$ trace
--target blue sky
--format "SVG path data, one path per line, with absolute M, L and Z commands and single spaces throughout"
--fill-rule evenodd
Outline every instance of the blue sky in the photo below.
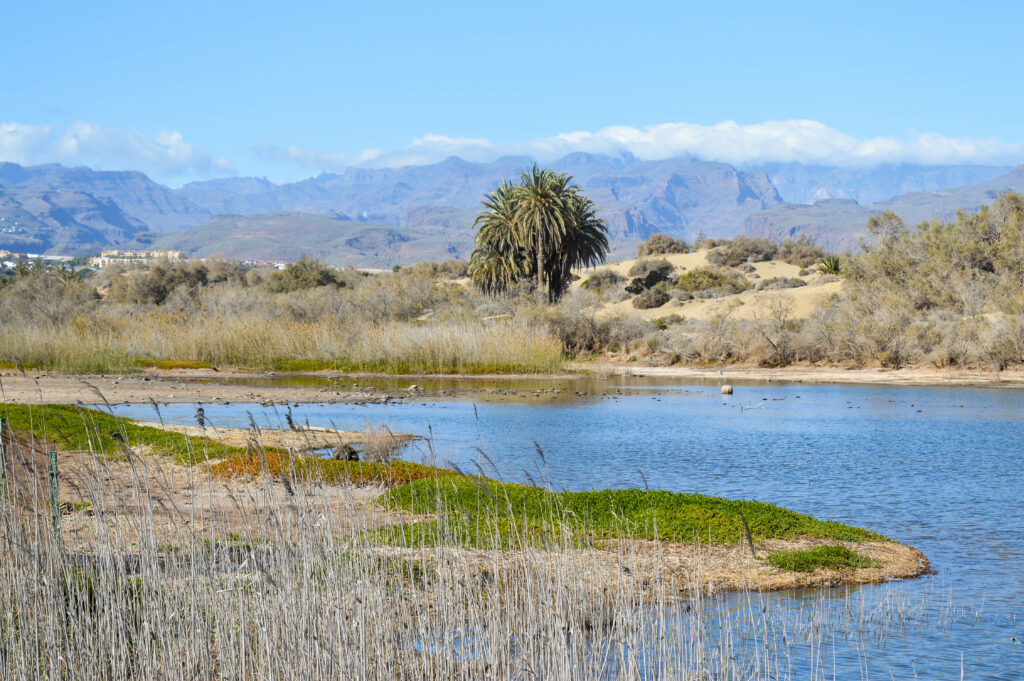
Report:
M 686 153 L 737 163 L 792 160 L 850 165 L 889 162 L 1017 163 L 1024 160 L 1024 93 L 1016 82 L 1024 64 L 1019 28 L 1024 22 L 1024 6 L 1006 2 L 716 3 L 654 2 L 608 3 L 269 3 L 254 1 L 213 3 L 23 2 L 6 6 L 0 41 L 0 159 L 26 163 L 54 161 L 108 168 L 139 168 L 172 185 L 196 178 L 237 174 L 294 179 L 350 165 L 393 165 L 434 161 L 452 153 L 481 161 L 508 152 L 550 157 L 575 149 L 657 158 Z

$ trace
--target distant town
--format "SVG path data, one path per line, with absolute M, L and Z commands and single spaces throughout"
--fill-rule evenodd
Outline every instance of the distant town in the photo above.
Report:
M 110 265 L 141 265 L 164 259 L 172 262 L 184 259 L 184 253 L 179 250 L 136 251 L 128 250 L 104 250 L 97 256 L 78 256 L 13 252 L 0 249 L 0 269 L 10 271 L 18 269 L 20 263 L 23 268 L 26 264 L 41 262 L 49 269 L 62 267 L 75 269 L 84 268 L 99 270 Z M 279 260 L 245 260 L 240 263 L 249 267 L 272 267 L 276 269 L 284 269 L 290 262 Z M 230 260 L 221 258 L 201 258 L 207 262 Z

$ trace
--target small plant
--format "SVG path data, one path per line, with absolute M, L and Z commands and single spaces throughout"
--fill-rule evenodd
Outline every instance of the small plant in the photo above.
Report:
M 832 255 L 826 257 L 818 267 L 818 271 L 822 274 L 833 275 L 840 275 L 842 270 L 841 263 L 841 259 L 837 256 Z
M 865 568 L 879 566 L 879 561 L 855 552 L 843 546 L 828 545 L 805 550 L 771 552 L 765 559 L 770 565 L 786 570 L 800 572 L 812 572 L 819 568 L 837 570 Z
M 765 281 L 759 286 L 760 290 L 777 290 L 801 287 L 806 286 L 807 282 L 800 278 L 778 277 L 774 277 Z

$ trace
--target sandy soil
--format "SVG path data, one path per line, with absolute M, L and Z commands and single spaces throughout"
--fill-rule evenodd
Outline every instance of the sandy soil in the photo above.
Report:
M 219 441 L 230 446 L 245 447 L 255 438 L 262 447 L 275 447 L 295 452 L 302 452 L 346 445 L 365 445 L 369 439 L 378 439 L 395 446 L 406 444 L 418 438 L 415 434 L 395 433 L 385 430 L 373 432 L 347 431 L 319 427 L 297 426 L 295 430 L 275 429 L 261 429 L 256 437 L 250 428 L 204 428 L 197 426 L 174 425 L 145 422 L 139 422 L 144 425 L 183 434 L 192 437 L 205 437 Z
M 822 275 L 814 273 L 800 278 L 809 283 L 803 287 L 772 291 L 759 291 L 749 290 L 737 295 L 716 299 L 672 301 L 658 308 L 642 310 L 633 307 L 632 299 L 603 305 L 599 313 L 606 316 L 638 316 L 648 320 L 675 314 L 690 319 L 704 319 L 729 311 L 732 317 L 738 319 L 751 319 L 757 315 L 765 317 L 773 300 L 782 299 L 791 307 L 791 316 L 804 319 L 809 316 L 832 296 L 842 290 L 843 281 L 820 281 Z M 752 281 L 763 281 L 776 277 L 798 278 L 801 267 L 779 261 L 752 263 L 759 278 Z M 681 274 L 698 267 L 709 267 L 706 249 L 692 253 L 653 256 L 658 259 L 664 258 L 676 267 L 675 274 Z M 573 284 L 573 288 L 579 288 L 583 281 L 595 271 L 612 270 L 624 277 L 629 277 L 629 270 L 637 260 L 632 259 L 601 266 L 592 270 L 580 271 L 581 280 Z

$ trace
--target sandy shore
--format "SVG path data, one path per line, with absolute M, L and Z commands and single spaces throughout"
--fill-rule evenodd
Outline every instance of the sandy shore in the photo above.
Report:
M 12 372 L 0 372 L 0 401 L 30 404 L 100 404 L 105 400 L 111 404 L 155 402 L 160 403 L 227 403 L 232 402 L 285 404 L 300 402 L 365 404 L 383 403 L 396 399 L 397 395 L 374 390 L 339 391 L 324 387 L 258 386 L 216 382 L 223 379 L 256 378 L 272 378 L 275 374 L 253 374 L 205 371 L 181 371 L 167 372 L 149 371 L 144 373 L 123 375 L 81 376 L 33 372 L 24 374 Z M 191 382 L 201 378 L 210 382 Z
M 1024 370 L 1010 370 L 998 372 L 979 370 L 921 368 L 893 369 L 872 368 L 848 369 L 829 367 L 795 366 L 777 368 L 739 367 L 705 368 L 639 366 L 635 363 L 574 363 L 573 369 L 601 374 L 664 377 L 701 380 L 729 381 L 827 383 L 928 386 L 1023 388 L 1024 384 Z
M 64 404 L 137 403 L 153 401 L 159 403 L 227 403 L 236 402 L 270 404 L 311 403 L 379 404 L 417 397 L 418 393 L 408 390 L 419 380 L 430 378 L 461 378 L 457 376 L 358 376 L 365 379 L 386 378 L 401 385 L 386 390 L 369 386 L 336 390 L 325 386 L 251 385 L 230 382 L 242 379 L 272 379 L 295 375 L 276 373 L 257 374 L 241 372 L 197 370 L 193 371 L 148 371 L 144 373 L 123 375 L 81 376 L 45 373 L 0 372 L 0 401 L 30 404 L 59 403 Z M 793 366 L 780 368 L 743 367 L 704 368 L 643 366 L 636 363 L 577 362 L 570 365 L 574 374 L 515 376 L 472 376 L 473 380 L 508 380 L 521 379 L 563 381 L 584 377 L 625 375 L 723 382 L 780 382 L 926 386 L 1024 388 L 1024 370 L 998 371 L 916 368 L 894 370 L 875 368 L 849 369 L 830 367 Z M 329 379 L 339 375 L 325 372 L 309 375 Z M 467 380 L 466 392 L 479 391 Z

